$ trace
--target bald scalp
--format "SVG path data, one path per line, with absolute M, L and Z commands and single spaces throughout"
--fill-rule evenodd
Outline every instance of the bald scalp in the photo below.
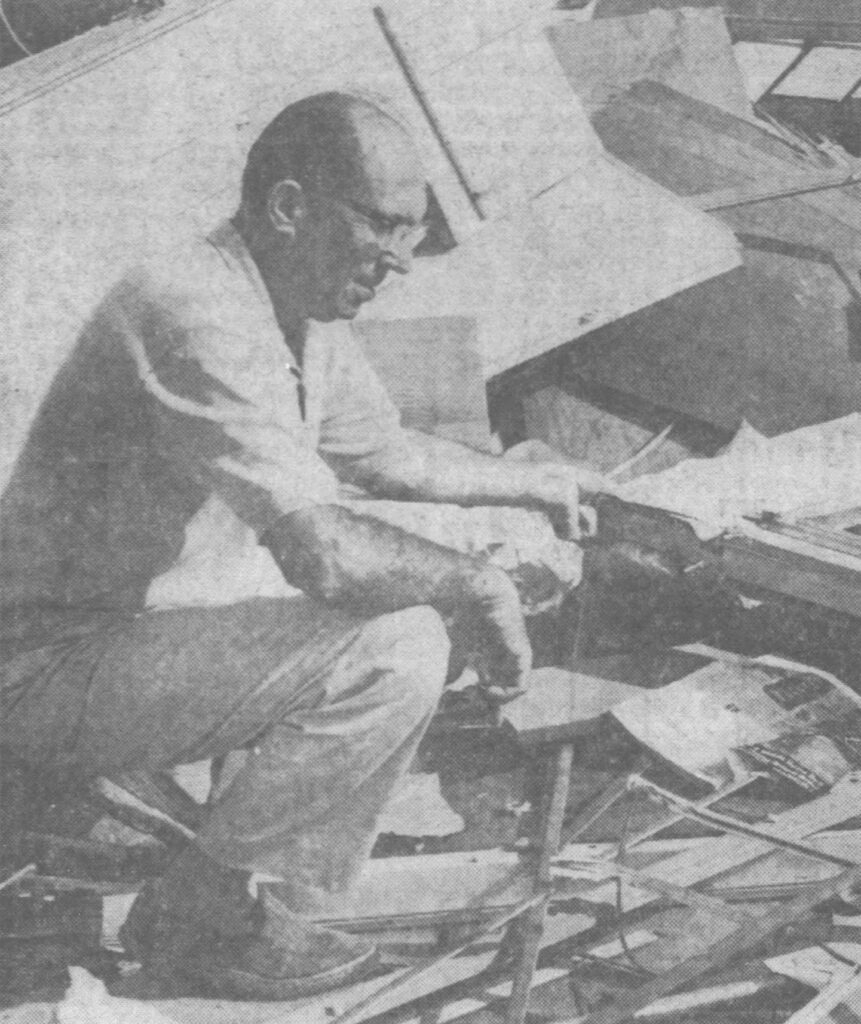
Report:
M 337 92 L 328 92 L 309 96 L 288 106 L 269 123 L 250 150 L 242 180 L 242 205 L 249 213 L 258 214 L 264 210 L 270 190 L 280 180 L 295 180 L 311 195 L 322 193 L 347 194 L 352 186 L 362 178 L 368 155 L 365 142 L 369 134 L 381 130 L 407 137 L 407 130 L 398 119 L 370 100 L 360 96 Z

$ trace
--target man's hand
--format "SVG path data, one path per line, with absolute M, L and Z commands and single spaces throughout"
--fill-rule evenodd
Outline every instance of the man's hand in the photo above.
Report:
M 343 607 L 364 618 L 416 605 L 430 605 L 448 618 L 464 625 L 469 636 L 466 647 L 489 698 L 504 701 L 518 694 L 531 667 L 531 650 L 515 585 L 505 572 L 479 559 L 439 545 L 382 522 L 336 506 L 316 506 L 285 515 L 261 539 L 270 550 L 288 582 L 322 601 Z
M 563 539 L 576 540 L 592 532 L 593 526 L 581 505 L 581 494 L 612 493 L 615 487 L 607 478 L 588 468 L 560 463 L 543 463 L 534 467 L 541 473 L 535 485 L 534 498 L 550 516 L 558 533 Z
M 615 492 L 615 484 L 587 465 L 567 462 L 537 461 L 526 456 L 503 458 L 480 454 L 444 439 L 403 432 L 408 443 L 351 466 L 349 479 L 380 497 L 401 500 L 451 503 L 465 506 L 504 505 L 541 509 L 550 515 L 558 532 L 567 539 L 576 539 L 584 533 L 580 503 L 581 495 Z
M 476 632 L 479 646 L 475 667 L 486 696 L 492 701 L 501 703 L 516 697 L 525 690 L 528 676 L 532 666 L 532 653 L 516 588 L 511 579 L 501 570 L 487 568 L 473 583 L 476 602 L 474 608 Z

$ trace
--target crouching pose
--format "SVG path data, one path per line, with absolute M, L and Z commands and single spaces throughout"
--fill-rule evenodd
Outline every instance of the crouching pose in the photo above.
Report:
M 88 776 L 130 768 L 164 768 L 245 748 L 246 762 L 219 793 L 197 838 L 138 898 L 122 935 L 127 946 L 152 972 L 182 972 L 203 990 L 254 999 L 289 998 L 355 979 L 374 961 L 367 941 L 311 923 L 347 890 L 374 843 L 378 815 L 413 757 L 446 680 L 450 641 L 442 619 L 455 613 L 471 618 L 480 639 L 482 680 L 502 695 L 520 687 L 532 659 L 515 587 L 504 571 L 350 509 L 338 499 L 344 482 L 389 499 L 532 506 L 575 519 L 580 476 L 572 467 L 524 464 L 453 451 L 449 442 L 412 439 L 351 334 L 348 322 L 390 271 L 406 273 L 425 217 L 426 185 L 411 139 L 397 120 L 365 99 L 328 92 L 290 105 L 269 125 L 250 151 L 237 215 L 208 236 L 129 271 L 104 299 L 46 397 L 2 503 L 2 742 L 32 763 Z M 282 881 L 250 887 L 252 872 Z

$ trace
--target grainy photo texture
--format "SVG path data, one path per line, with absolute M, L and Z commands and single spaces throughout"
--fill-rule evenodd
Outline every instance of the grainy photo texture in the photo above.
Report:
M 843 1024 L 861 1019 L 861 5 L 848 0 L 251 0 L 0 0 L 0 1023 L 58 1024 L 622 1024 Z

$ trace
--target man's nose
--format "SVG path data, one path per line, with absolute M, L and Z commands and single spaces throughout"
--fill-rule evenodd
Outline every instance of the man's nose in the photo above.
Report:
M 413 254 L 407 245 L 395 248 L 395 247 L 385 249 L 381 254 L 379 260 L 381 266 L 386 272 L 391 271 L 400 274 L 408 274 L 412 266 Z

